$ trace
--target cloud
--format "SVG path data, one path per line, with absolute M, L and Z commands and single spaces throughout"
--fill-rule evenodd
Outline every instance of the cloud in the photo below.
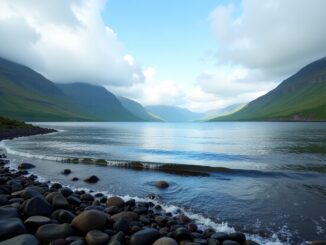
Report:
M 181 89 L 173 80 L 169 79 L 159 80 L 156 76 L 156 69 L 152 67 L 148 67 L 143 71 L 143 75 L 145 79 L 144 83 L 138 83 L 131 86 L 125 87 L 117 87 L 107 86 L 106 88 L 112 91 L 117 94 L 136 100 L 145 105 L 180 105 L 184 97 L 184 93 Z
M 1 37 L 0 56 L 25 65 L 37 70 L 51 80 L 58 82 L 71 82 L 80 81 L 98 84 L 105 84 L 113 86 L 125 86 L 145 81 L 141 66 L 130 54 L 125 55 L 124 50 L 115 33 L 110 27 L 105 25 L 101 16 L 101 12 L 106 2 L 99 0 L 95 1 L 87 0 L 79 1 L 51 0 L 47 1 L 35 0 L 28 1 L 18 0 L 5 0 L 0 3 L 1 10 L 0 17 L 0 31 Z
M 197 93 L 201 99 L 195 100 L 193 96 L 188 97 L 189 107 L 203 108 L 204 102 L 209 107 L 215 106 L 219 107 L 237 103 L 248 102 L 266 93 L 275 87 L 285 78 L 292 75 L 304 66 L 326 55 L 326 32 L 324 32 L 324 23 L 326 23 L 326 16 L 323 11 L 326 7 L 326 0 L 315 0 L 308 3 L 304 0 L 243 0 L 238 4 L 219 5 L 210 13 L 209 20 L 217 41 L 217 47 L 215 53 L 216 64 L 214 68 L 208 71 L 202 71 L 197 78 Z M 205 102 L 205 98 L 211 99 Z
M 230 63 L 243 66 L 250 69 L 259 69 L 270 75 L 275 77 L 287 75 L 294 72 L 303 66 L 326 55 L 326 33 L 324 30 L 324 23 L 326 23 L 326 16 L 324 12 L 326 5 L 326 1 L 322 0 L 314 0 L 308 2 L 304 0 L 243 0 L 241 8 L 232 4 L 228 5 L 220 5 L 211 13 L 210 18 L 213 30 L 216 35 L 218 45 L 217 56 L 220 63 Z

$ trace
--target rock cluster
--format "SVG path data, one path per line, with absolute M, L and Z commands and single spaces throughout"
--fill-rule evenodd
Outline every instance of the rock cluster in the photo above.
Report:
M 202 230 L 188 217 L 183 214 L 176 216 L 163 211 L 161 207 L 151 202 L 137 202 L 133 199 L 125 200 L 119 197 L 106 197 L 101 193 L 92 194 L 84 191 L 69 189 L 58 183 L 52 184 L 38 181 L 36 176 L 28 174 L 27 170 L 14 171 L 4 166 L 0 166 L 0 245 L 14 244 L 19 245 L 49 244 L 54 245 L 81 245 L 85 244 L 94 245 L 119 245 L 123 244 L 138 245 L 174 245 L 178 244 L 189 245 L 257 245 L 254 241 L 247 240 L 243 233 L 233 233 L 229 234 L 212 230 L 213 229 Z

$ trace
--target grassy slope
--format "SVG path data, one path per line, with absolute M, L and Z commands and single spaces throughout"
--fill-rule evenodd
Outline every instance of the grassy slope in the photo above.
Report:
M 30 88 L 26 89 L 5 77 L 0 75 L 0 115 L 2 115 L 17 119 L 29 121 L 78 121 L 85 120 L 87 121 L 95 119 L 92 116 L 85 113 L 79 108 L 66 101 L 66 98 L 56 95 L 52 96 L 46 95 Z
M 142 121 L 142 119 L 133 114 L 126 109 L 120 102 L 116 97 L 116 96 L 101 86 L 94 85 L 83 83 L 72 83 L 70 84 L 63 84 L 57 85 L 69 98 L 81 107 L 93 114 L 102 121 Z
M 250 103 L 240 111 L 230 115 L 216 118 L 212 121 L 235 120 L 318 120 L 326 120 L 326 63 L 325 60 L 315 62 L 304 68 L 296 74 L 285 81 L 274 90 Z
M 35 126 L 28 124 L 27 124 L 23 122 L 15 120 L 2 117 L 0 117 L 0 130 L 9 129 L 15 129 L 28 128 L 32 128 Z
M 120 96 L 117 97 L 117 98 L 126 109 L 133 114 L 139 118 L 146 121 L 163 121 L 156 116 L 150 113 L 139 103 L 133 100 Z

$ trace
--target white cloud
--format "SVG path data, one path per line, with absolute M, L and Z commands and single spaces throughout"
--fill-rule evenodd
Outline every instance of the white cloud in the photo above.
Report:
M 145 105 L 180 105 L 181 101 L 184 96 L 184 94 L 179 86 L 172 80 L 167 79 L 163 80 L 157 79 L 156 74 L 156 69 L 152 67 L 147 67 L 143 72 L 145 79 L 144 83 L 133 84 L 132 86 L 124 87 L 117 87 L 107 86 L 107 89 L 112 91 L 117 94 L 136 100 Z
M 107 84 L 115 86 L 123 86 L 144 81 L 141 67 L 130 54 L 125 55 L 122 45 L 113 30 L 104 24 L 100 13 L 106 1 L 98 0 L 94 1 L 88 0 L 79 1 L 51 0 L 46 1 L 38 0 L 25 1 L 21 0 L 5 0 L 0 3 L 1 10 L 0 17 L 0 31 L 1 37 L 0 56 L 26 65 L 37 70 L 50 79 L 59 82 L 68 82 L 81 81 L 99 84 Z
M 326 55 L 326 34 L 324 30 L 326 1 L 322 0 L 315 0 L 307 2 L 306 0 L 242 0 L 241 6 L 230 4 L 217 6 L 209 17 L 217 42 L 216 58 L 217 62 L 216 66 L 209 71 L 203 71 L 197 78 L 197 84 L 200 90 L 200 99 L 196 102 L 192 95 L 188 98 L 190 108 L 203 108 L 204 103 L 209 107 L 221 107 L 236 103 L 248 102 L 266 93 L 275 87 L 285 78 L 293 74 L 305 65 Z M 210 101 L 204 100 L 210 97 Z
M 326 1 L 322 0 L 315 0 L 311 1 L 301 0 L 242 0 L 241 13 L 236 18 L 237 10 L 235 5 L 219 6 L 210 14 L 212 26 L 218 42 L 218 58 L 219 62 L 224 63 L 230 62 L 237 65 L 242 65 L 250 69 L 258 69 L 277 77 L 291 74 L 303 66 L 313 61 L 326 55 L 326 32 L 324 31 L 326 20 L 325 10 L 326 8 Z

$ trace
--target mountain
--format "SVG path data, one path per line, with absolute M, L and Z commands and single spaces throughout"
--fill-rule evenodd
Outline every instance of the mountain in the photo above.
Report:
M 205 115 L 202 113 L 196 113 L 181 107 L 162 105 L 157 105 L 155 106 L 147 106 L 146 109 L 151 113 L 158 116 L 160 118 L 165 121 L 170 122 L 188 122 L 192 121 L 197 120 L 203 117 Z
M 104 88 L 100 86 L 83 83 L 73 83 L 69 84 L 58 84 L 57 86 L 74 102 L 82 108 L 92 114 L 101 121 L 141 121 L 142 119 L 136 116 L 126 109 L 117 98 L 116 96 Z
M 236 112 L 243 108 L 246 104 L 244 103 L 240 103 L 238 104 L 233 104 L 223 108 L 219 109 L 213 110 L 206 112 L 205 117 L 206 121 L 207 120 L 217 117 L 225 116 Z
M 93 116 L 85 111 L 81 108 L 70 101 L 68 97 L 52 82 L 48 80 L 40 74 L 25 66 L 0 58 L 0 115 L 16 119 L 31 121 L 87 121 L 94 120 Z
M 326 121 L 326 58 L 323 58 L 312 63 L 299 70 L 297 73 L 283 81 L 280 85 L 268 93 L 249 103 L 249 104 L 239 111 L 230 115 L 216 118 L 212 121 L 231 120 L 276 120 L 311 121 Z
M 139 103 L 133 100 L 121 96 L 117 96 L 117 98 L 121 103 L 123 107 L 124 107 L 130 112 L 137 117 L 145 121 L 163 121 L 160 119 L 156 116 L 150 113 Z

